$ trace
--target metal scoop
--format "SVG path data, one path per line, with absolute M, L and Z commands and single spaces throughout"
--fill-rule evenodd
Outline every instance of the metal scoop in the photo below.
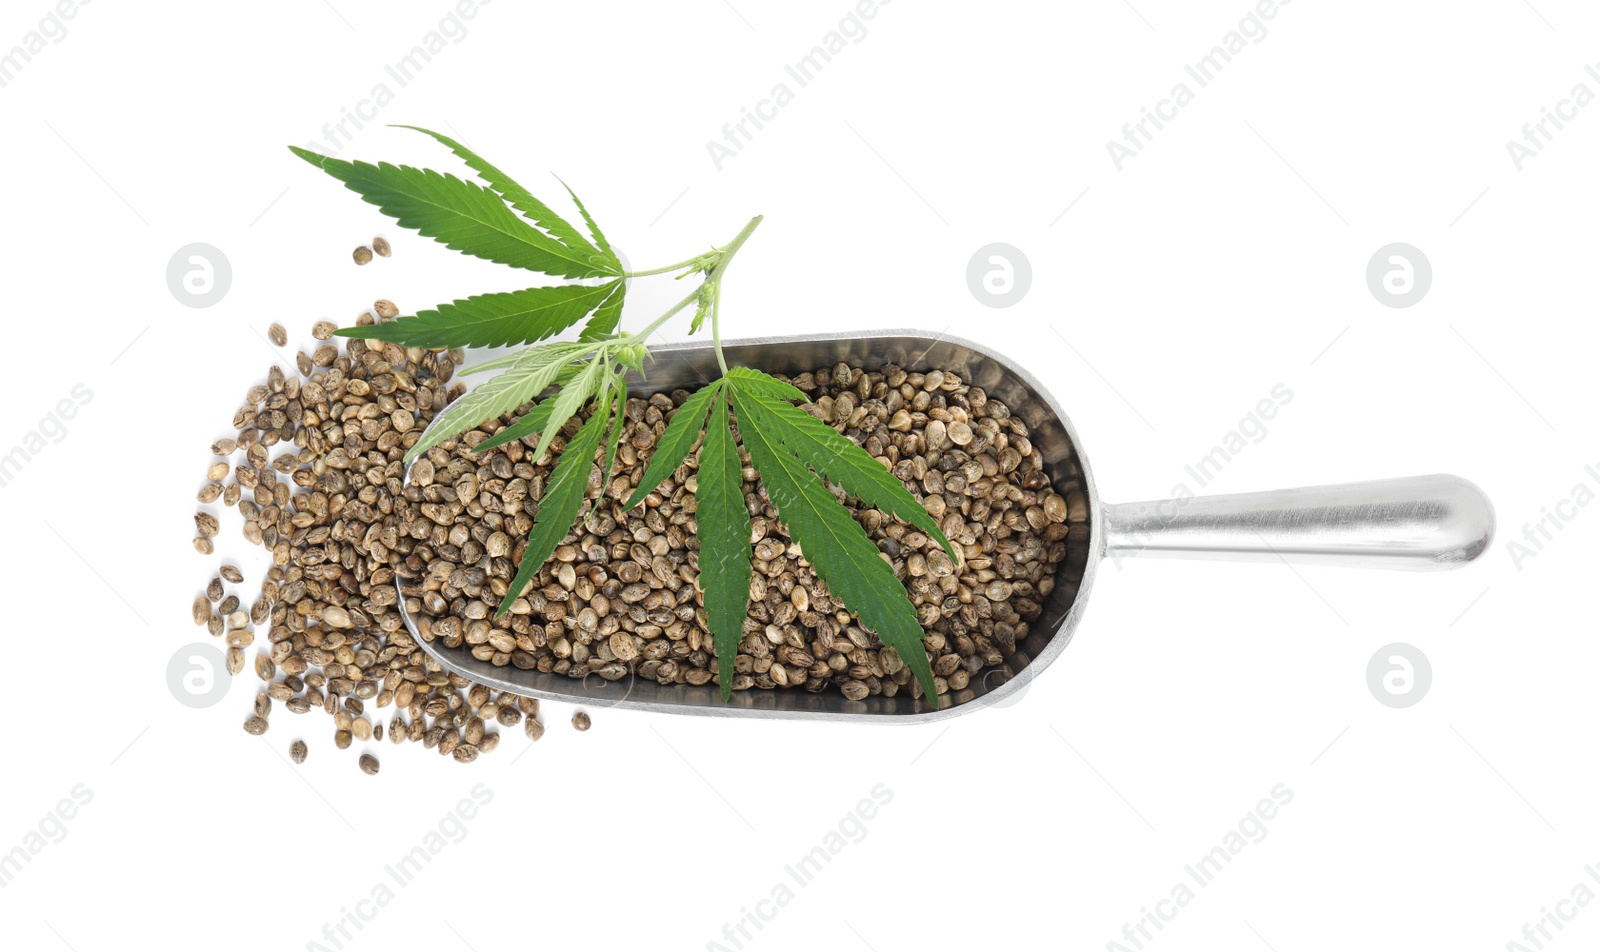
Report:
M 943 695 L 938 711 L 905 693 L 852 701 L 837 693 L 785 689 L 740 691 L 724 702 L 716 685 L 661 684 L 631 674 L 613 682 L 592 674 L 581 679 L 476 660 L 465 646 L 452 648 L 421 638 L 405 606 L 404 581 L 399 605 L 410 635 L 446 669 L 495 689 L 591 706 L 616 706 L 664 713 L 806 719 L 925 722 L 957 716 L 1012 696 L 1062 653 L 1081 619 L 1102 558 L 1153 557 L 1324 564 L 1423 571 L 1457 568 L 1482 555 L 1494 534 L 1492 503 L 1476 485 L 1457 476 L 1433 475 L 1273 491 L 1112 505 L 1102 501 L 1073 426 L 1058 404 L 1030 374 L 993 352 L 965 340 L 915 331 L 885 331 L 869 333 L 747 339 L 723 344 L 728 363 L 793 375 L 842 362 L 873 371 L 891 362 L 909 370 L 936 368 L 954 372 L 1002 402 L 1028 425 L 1030 438 L 1058 494 L 1080 491 L 1088 503 L 1088 539 L 1071 541 L 1054 590 L 1005 665 L 977 674 L 966 688 Z M 718 373 L 713 349 L 701 343 L 655 347 L 648 382 L 630 379 L 630 394 L 642 395 L 699 387 Z

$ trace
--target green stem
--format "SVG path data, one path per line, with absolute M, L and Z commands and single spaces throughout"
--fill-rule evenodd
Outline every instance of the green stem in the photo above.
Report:
M 720 313 L 720 283 L 712 286 L 712 292 L 711 312 L 710 316 L 712 331 L 713 348 L 722 376 L 728 376 L 728 367 L 722 350 L 719 319 Z
M 671 272 L 694 265 L 699 260 L 698 257 L 665 266 L 646 270 L 623 272 L 621 276 L 625 278 L 629 278 L 649 276 Z
M 762 221 L 764 216 L 756 215 L 747 224 L 725 248 L 719 249 L 722 253 L 720 260 L 707 277 L 708 282 L 717 280 L 726 269 L 734 256 Z
M 763 215 L 753 217 L 729 245 L 724 249 L 720 260 L 707 277 L 706 282 L 712 285 L 711 319 L 713 348 L 722 376 L 728 375 L 728 368 L 721 344 L 720 325 L 720 278 L 737 252 L 763 220 Z
M 734 256 L 764 218 L 759 215 L 752 218 L 727 246 L 716 250 L 721 254 L 717 264 L 706 277 L 703 283 L 711 285 L 713 298 L 711 316 L 714 350 L 723 375 L 728 370 L 721 347 L 719 319 L 720 289 L 720 278 Z M 642 341 L 647 339 L 663 326 L 668 320 L 698 298 L 701 289 L 697 286 L 695 290 L 686 296 L 635 336 L 636 340 Z M 645 272 L 628 272 L 629 276 L 664 273 L 693 263 L 700 259 L 690 259 L 689 261 Z

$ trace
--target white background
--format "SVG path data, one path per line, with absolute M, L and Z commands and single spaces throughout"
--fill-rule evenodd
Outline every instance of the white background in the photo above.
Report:
M 1105 150 L 1252 8 L 1248 2 L 892 3 L 719 172 L 705 148 L 853 8 L 845 1 L 489 5 L 404 89 L 384 74 L 454 8 L 449 2 L 98 3 L 0 88 L 6 198 L 0 252 L 10 339 L 0 452 L 19 444 L 81 382 L 94 396 L 0 492 L 4 509 L 7 763 L 0 789 L 0 853 L 20 844 L 78 783 L 93 797 L 0 893 L 8 947 L 302 949 L 347 912 L 375 913 L 344 948 L 704 948 L 746 913 L 878 783 L 894 798 L 745 948 L 907 950 L 992 944 L 1105 949 L 1279 783 L 1293 802 L 1149 944 L 1154 948 L 1505 948 L 1600 862 L 1594 802 L 1594 507 L 1518 568 L 1505 544 L 1594 477 L 1594 259 L 1600 105 L 1589 106 L 1518 172 L 1505 147 L 1600 62 L 1600 13 L 1577 0 L 1292 3 L 1120 173 Z M 569 728 L 570 707 L 546 704 L 547 737 L 526 753 L 520 730 L 471 768 L 385 742 L 376 779 L 331 745 L 331 721 L 278 711 L 264 740 L 239 730 L 258 684 L 248 673 L 216 708 L 180 706 L 164 680 L 172 653 L 205 637 L 186 610 L 217 564 L 189 548 L 194 490 L 243 393 L 279 356 L 262 335 L 276 319 L 302 344 L 317 318 L 347 322 L 381 295 L 409 311 L 473 292 L 520 287 L 518 275 L 400 231 L 283 148 L 313 140 L 384 81 L 395 96 L 341 154 L 459 169 L 444 149 L 387 121 L 441 128 L 547 195 L 566 177 L 636 268 L 681 259 L 767 215 L 727 280 L 728 335 L 909 326 L 979 339 L 1038 374 L 1073 416 L 1108 500 L 1162 497 L 1279 382 L 1295 397 L 1207 489 L 1221 492 L 1433 472 L 1467 475 L 1496 501 L 1501 536 L 1477 565 L 1441 576 L 1199 563 L 1106 565 L 1075 643 L 1017 704 L 926 727 L 768 723 L 597 711 L 588 735 Z M 478 783 L 493 797 L 430 867 L 383 908 L 359 902 Z M 1363 277 L 1372 252 L 1395 240 L 1417 245 L 1433 263 L 1432 291 L 1406 310 L 1380 305 Z M 1432 690 L 1408 710 L 1381 706 L 1366 688 L 1367 660 L 1389 642 L 1413 643 L 1432 661 Z M 189 242 L 213 243 L 232 262 L 232 288 L 213 308 L 188 308 L 167 290 L 167 260 Z M 989 309 L 967 290 L 968 257 L 998 240 L 1027 254 L 1034 284 L 1016 307 Z M 25 38 L 52 5 L 14 0 L 0 14 L 0 52 Z M 678 287 L 637 281 L 624 326 L 641 327 Z M 1600 912 L 1569 904 L 1560 949 L 1600 941 Z M 356 270 L 348 252 L 382 230 L 396 255 Z M 235 513 L 225 512 L 220 556 L 246 557 Z M 283 754 L 303 730 L 312 756 L 298 769 Z

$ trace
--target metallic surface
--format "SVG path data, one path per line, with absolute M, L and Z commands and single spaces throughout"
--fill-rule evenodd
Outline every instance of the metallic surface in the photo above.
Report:
M 1335 485 L 1106 506 L 1104 525 L 1105 553 L 1112 558 L 1151 557 L 1332 564 L 1351 567 L 1426 570 L 1450 569 L 1475 559 L 1489 546 L 1494 530 L 1493 506 L 1479 487 L 1460 477 L 1441 474 Z
M 1103 506 L 1072 424 L 1060 406 L 1031 374 L 999 355 L 967 340 L 909 330 L 736 340 L 723 344 L 729 364 L 791 375 L 843 362 L 875 371 L 890 362 L 909 370 L 937 368 L 954 372 L 1002 402 L 1029 425 L 1030 437 L 1057 489 L 1081 488 L 1089 504 L 1090 539 L 1078 584 L 1059 584 L 1005 666 L 981 673 L 963 690 L 946 696 L 937 712 L 906 694 L 851 701 L 834 692 L 813 694 L 800 690 L 748 690 L 723 703 L 716 685 L 664 685 L 629 675 L 615 682 L 497 666 L 473 658 L 465 648 L 452 649 L 421 640 L 401 598 L 399 607 L 412 637 L 448 670 L 498 690 L 583 704 L 698 715 L 920 723 L 948 718 L 1014 697 L 1063 651 L 1079 623 L 1103 555 L 1129 555 L 1334 562 L 1377 567 L 1445 568 L 1463 564 L 1482 552 L 1492 534 L 1493 511 L 1477 487 L 1456 477 L 1438 476 L 1173 501 Z M 643 395 L 697 387 L 718 375 L 710 345 L 688 343 L 655 347 L 646 382 L 630 376 L 630 394 Z

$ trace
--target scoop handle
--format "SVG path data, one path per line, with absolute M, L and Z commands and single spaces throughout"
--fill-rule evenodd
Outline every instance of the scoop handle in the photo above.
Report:
M 1325 564 L 1364 568 L 1435 570 L 1456 568 L 1474 560 L 1486 550 L 1493 536 L 1495 521 L 1492 503 L 1478 486 L 1456 475 L 1430 475 L 1290 489 L 1107 505 L 1104 513 L 1105 555 L 1115 558 L 1142 557 Z

